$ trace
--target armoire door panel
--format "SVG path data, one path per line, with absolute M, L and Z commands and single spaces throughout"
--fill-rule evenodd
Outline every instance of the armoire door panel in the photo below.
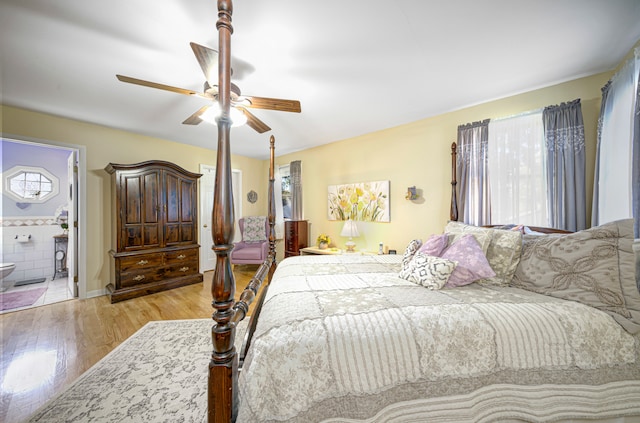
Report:
M 180 208 L 181 213 L 180 220 L 183 222 L 193 222 L 194 216 L 194 206 L 197 202 L 195 195 L 196 191 L 195 184 L 187 181 L 182 181 L 181 188 L 181 195 Z
M 134 176 L 126 177 L 124 179 L 124 188 L 125 197 L 121 204 L 123 208 L 123 216 L 125 224 L 139 224 L 142 222 L 141 197 L 141 183 L 139 174 Z
M 144 223 L 146 224 L 159 222 L 159 213 L 160 209 L 159 205 L 160 201 L 160 184 L 158 171 L 144 175 Z
M 133 248 L 142 247 L 143 244 L 142 239 L 143 239 L 142 234 L 142 225 L 126 225 L 125 230 L 126 236 L 125 249 Z
M 168 246 L 180 242 L 180 224 L 165 224 L 165 244 Z
M 158 225 L 145 225 L 143 235 L 144 233 L 144 246 L 148 247 L 160 246 L 160 238 L 159 233 L 160 229 Z

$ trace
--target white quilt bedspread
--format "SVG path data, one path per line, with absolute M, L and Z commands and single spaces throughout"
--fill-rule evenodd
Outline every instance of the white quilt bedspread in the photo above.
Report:
M 519 289 L 477 285 L 432 291 L 397 277 L 401 256 L 338 255 L 289 257 L 280 264 L 271 283 L 239 381 L 240 403 L 238 422 L 288 421 L 297 422 L 333 421 L 437 421 L 474 422 L 519 419 L 526 421 L 556 421 L 560 419 L 640 415 L 640 340 L 626 332 L 607 314 L 579 303 L 552 298 Z

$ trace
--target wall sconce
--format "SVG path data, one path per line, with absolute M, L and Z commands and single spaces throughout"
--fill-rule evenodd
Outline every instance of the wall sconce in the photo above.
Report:
M 407 192 L 405 196 L 405 199 L 410 200 L 417 200 L 419 197 L 416 186 L 412 186 L 407 188 Z

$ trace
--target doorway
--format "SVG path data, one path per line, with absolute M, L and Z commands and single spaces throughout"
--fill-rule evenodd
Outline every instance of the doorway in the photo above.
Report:
M 3 230 L 1 258 L 3 263 L 11 263 L 14 270 L 3 278 L 1 290 L 3 297 L 1 313 L 15 311 L 72 299 L 86 297 L 86 285 L 84 255 L 80 246 L 84 245 L 83 239 L 84 209 L 81 197 L 81 187 L 85 182 L 84 162 L 84 147 L 41 140 L 23 139 L 2 137 L 2 184 L 6 187 L 9 170 L 12 175 L 17 167 L 44 169 L 44 174 L 53 174 L 51 180 L 56 187 L 51 198 L 38 201 L 38 195 L 25 195 L 25 200 L 3 196 L 1 215 Z M 43 187 L 48 187 L 49 179 L 45 177 L 40 182 Z M 32 186 L 26 183 L 26 175 L 24 186 Z
M 212 249 L 213 243 L 211 229 L 211 221 L 215 183 L 215 167 L 210 165 L 200 164 L 200 171 L 202 175 L 200 179 L 200 214 L 199 218 L 200 230 L 200 271 L 201 273 L 215 269 L 216 256 Z M 235 230 L 233 242 L 238 242 L 241 238 L 238 224 L 238 220 L 242 215 L 242 200 L 240 196 L 242 185 L 242 171 L 238 169 L 232 169 L 232 188 L 234 200 L 234 209 L 236 218 L 234 225 Z

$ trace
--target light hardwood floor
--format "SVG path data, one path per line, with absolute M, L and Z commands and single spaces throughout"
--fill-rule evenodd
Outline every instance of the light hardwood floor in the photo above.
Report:
M 22 422 L 40 406 L 64 388 L 149 321 L 206 318 L 210 318 L 212 313 L 210 288 L 213 272 L 205 272 L 205 282 L 112 304 L 106 296 L 82 300 L 73 300 L 0 315 L 1 352 L 0 421 L 7 423 Z M 233 268 L 236 281 L 236 300 L 253 275 L 258 266 L 244 265 Z

